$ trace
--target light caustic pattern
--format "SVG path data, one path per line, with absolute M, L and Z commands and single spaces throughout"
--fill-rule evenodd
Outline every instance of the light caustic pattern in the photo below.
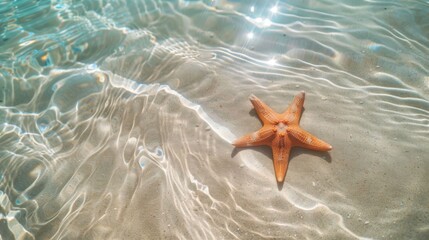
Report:
M 429 5 L 424 1 L 386 3 L 382 1 L 361 2 L 358 6 L 352 1 L 140 1 L 44 1 L 26 0 L 0 3 L 0 41 L 0 238 L 5 239 L 406 239 L 425 239 L 429 234 L 427 203 L 429 199 L 428 176 L 429 90 L 428 39 Z M 306 103 L 300 126 L 331 144 L 334 148 L 330 154 L 321 154 L 307 150 L 293 149 L 284 187 L 280 189 L 275 180 L 269 148 L 234 149 L 230 143 L 239 136 L 259 129 L 260 125 L 247 98 L 253 93 L 278 112 L 282 112 L 297 92 L 306 91 Z

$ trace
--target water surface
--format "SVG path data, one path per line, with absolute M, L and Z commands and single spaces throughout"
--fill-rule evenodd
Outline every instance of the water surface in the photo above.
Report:
M 0 2 L 0 239 L 427 239 L 429 235 L 429 149 L 429 3 L 425 1 L 312 1 L 215 1 L 108 0 L 104 1 L 25 0 Z M 285 184 L 279 189 L 274 176 L 270 149 L 264 148 L 234 149 L 230 143 L 235 138 L 258 129 L 260 124 L 247 98 L 253 93 L 277 111 L 284 110 L 298 91 L 306 91 L 305 110 L 300 124 L 303 128 L 331 144 L 335 148 L 328 154 L 301 149 L 293 149 Z

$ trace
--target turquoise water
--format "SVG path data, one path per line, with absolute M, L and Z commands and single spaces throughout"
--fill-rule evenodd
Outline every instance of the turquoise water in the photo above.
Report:
M 331 0 L 253 1 L 67 0 L 21 0 L 0 2 L 0 239 L 429 239 L 429 233 L 429 60 L 429 1 L 337 1 Z M 283 111 L 299 91 L 306 91 L 305 109 L 300 126 L 334 146 L 328 154 L 298 148 L 293 150 L 284 186 L 277 186 L 269 148 L 233 149 L 232 140 L 261 127 L 248 99 L 253 93 L 277 111 Z

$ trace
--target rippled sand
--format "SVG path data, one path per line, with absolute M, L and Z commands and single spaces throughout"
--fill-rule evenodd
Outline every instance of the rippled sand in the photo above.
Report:
M 425 1 L 280 1 L 184 1 L 114 0 L 102 1 L 26 1 L 0 3 L 0 239 L 429 239 L 429 233 L 429 63 L 429 3 Z M 230 144 L 235 138 L 260 128 L 260 124 L 247 98 L 253 93 L 277 111 L 284 110 L 298 91 L 306 91 L 305 109 L 301 121 L 302 127 L 332 145 L 334 149 L 327 154 L 297 148 L 293 150 L 285 184 L 280 188 L 275 181 L 270 148 L 234 149 Z

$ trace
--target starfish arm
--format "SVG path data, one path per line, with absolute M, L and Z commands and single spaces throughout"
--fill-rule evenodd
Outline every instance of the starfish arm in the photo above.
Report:
M 319 151 L 328 151 L 332 149 L 331 145 L 319 139 L 308 132 L 298 127 L 289 127 L 287 130 L 288 135 L 290 135 L 295 141 L 293 141 L 293 145 L 296 146 Z
M 277 124 L 280 120 L 280 119 L 277 113 L 275 112 L 258 98 L 254 95 L 252 94 L 249 98 L 249 99 L 254 107 L 256 112 L 258 116 L 264 124 Z
M 305 93 L 306 92 L 302 91 L 295 96 L 292 102 L 286 110 L 282 115 L 283 119 L 285 119 L 287 123 L 292 124 L 298 124 L 300 120 L 302 112 L 304 102 L 305 98 Z
M 267 145 L 271 144 L 271 142 L 275 132 L 275 129 L 271 127 L 264 127 L 259 130 L 255 132 L 246 135 L 234 141 L 232 144 L 237 147 L 243 147 L 254 146 Z
M 290 142 L 283 136 L 278 136 L 273 140 L 272 145 L 273 161 L 276 179 L 280 183 L 284 181 L 288 167 L 289 157 L 291 146 Z

